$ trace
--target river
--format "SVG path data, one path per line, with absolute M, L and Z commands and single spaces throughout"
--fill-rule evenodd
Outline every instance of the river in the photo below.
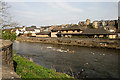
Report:
M 117 78 L 119 77 L 118 70 L 118 57 L 120 50 L 113 49 L 97 48 L 82 47 L 74 46 L 57 45 L 49 44 L 35 43 L 21 42 L 15 41 L 13 45 L 14 51 L 15 52 L 20 55 L 28 58 L 32 58 L 34 62 L 38 64 L 47 68 L 50 68 L 55 70 L 59 72 L 64 72 L 68 74 L 77 78 Z

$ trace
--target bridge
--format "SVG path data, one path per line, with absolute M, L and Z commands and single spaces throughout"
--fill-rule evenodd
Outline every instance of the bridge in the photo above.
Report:
M 13 43 L 12 42 L 8 40 L 4 40 L 0 39 L 0 79 L 3 80 L 9 80 L 7 79 L 12 80 L 23 80 L 15 73 L 14 69 L 13 58 L 13 48 L 12 47 Z

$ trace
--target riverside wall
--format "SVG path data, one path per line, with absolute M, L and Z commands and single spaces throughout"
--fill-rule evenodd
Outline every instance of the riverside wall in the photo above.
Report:
M 64 45 L 79 46 L 94 47 L 110 48 L 116 49 L 120 49 L 120 40 L 114 40 L 104 39 L 90 38 L 43 38 L 29 37 L 20 37 L 16 38 L 17 41 L 30 42 L 37 42 L 42 43 L 55 44 Z
M 14 69 L 13 66 L 13 50 L 12 45 L 13 45 L 11 41 L 7 40 L 4 40 L 0 39 L 1 45 L 0 43 L 0 48 L 2 55 L 1 54 L 2 58 L 2 62 L 3 61 L 13 70 Z
M 10 40 L 4 40 L 0 39 L 0 59 L 1 57 L 0 63 L 1 61 L 0 68 L 3 70 L 0 70 L 1 74 L 0 75 L 0 79 L 3 80 L 23 80 L 18 76 L 20 75 L 15 74 L 17 73 L 13 71 L 15 70 L 13 59 L 13 46 L 12 48 L 13 44 Z

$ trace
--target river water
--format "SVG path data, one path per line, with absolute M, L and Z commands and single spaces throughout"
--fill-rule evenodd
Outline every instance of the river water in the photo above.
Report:
M 55 70 L 59 72 L 64 72 L 68 74 L 77 78 L 117 78 L 119 77 L 118 70 L 118 57 L 120 50 L 111 49 L 97 48 L 93 48 L 83 47 L 73 46 L 57 45 L 49 44 L 35 43 L 21 42 L 15 41 L 13 46 L 14 50 L 15 53 L 16 51 L 18 55 L 24 56 L 28 58 L 32 58 L 34 62 L 38 64 L 47 68 L 50 68 Z

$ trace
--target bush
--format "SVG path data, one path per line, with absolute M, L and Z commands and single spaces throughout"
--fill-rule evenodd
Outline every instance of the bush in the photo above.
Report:
M 5 32 L 6 31 L 2 31 L 2 39 L 14 41 L 15 40 L 17 36 L 16 37 L 16 33 L 13 33 L 9 31 Z

